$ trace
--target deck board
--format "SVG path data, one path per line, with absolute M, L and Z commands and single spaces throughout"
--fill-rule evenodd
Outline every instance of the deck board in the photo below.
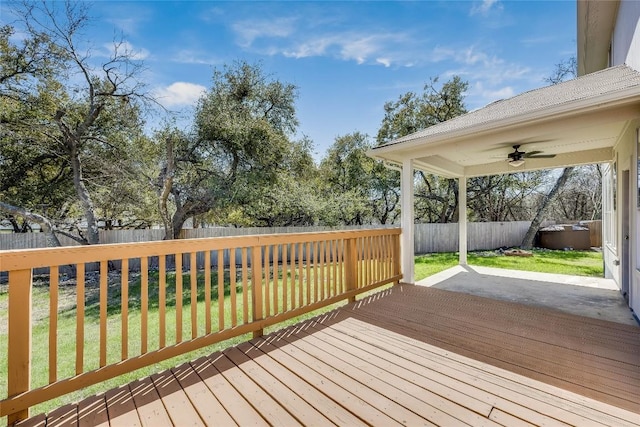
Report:
M 593 368 L 587 361 L 593 361 L 595 357 L 603 363 L 607 360 L 615 362 L 632 378 L 640 373 L 640 351 L 632 355 L 627 350 L 640 340 L 640 328 L 592 319 L 580 324 L 574 316 L 555 311 L 435 289 L 426 290 L 428 297 L 420 301 L 420 296 L 426 292 L 418 287 L 407 287 L 404 291 L 395 295 L 393 299 L 380 307 L 369 304 L 352 311 L 352 316 L 397 332 L 405 336 L 428 342 L 448 350 L 563 388 L 636 412 L 640 412 L 640 381 L 621 381 L 620 375 L 613 375 L 602 369 Z M 551 336 L 556 338 L 584 335 L 595 325 L 599 325 L 610 334 L 636 332 L 635 338 L 615 346 L 610 341 L 606 346 L 606 355 L 596 355 L 604 345 L 597 342 L 576 343 L 569 340 L 566 345 L 548 344 L 547 339 Z M 483 311 L 485 319 L 493 318 L 491 324 L 495 331 L 502 331 L 502 339 L 489 339 L 484 335 L 474 332 L 486 322 L 475 319 L 478 311 Z M 448 321 L 452 311 L 468 312 L 468 327 L 450 325 Z M 548 322 L 561 324 L 564 319 L 573 320 L 561 327 L 553 328 L 544 327 Z M 521 318 L 536 318 L 540 328 L 532 328 L 529 321 L 521 322 Z M 472 306 L 474 310 L 467 310 L 464 306 Z M 461 305 L 454 304 L 459 298 Z
M 108 413 L 109 425 L 113 427 L 136 427 L 141 426 L 141 424 L 130 389 L 129 384 L 116 389 L 110 390 L 105 393 L 106 404 Z
M 239 349 L 263 368 L 278 378 L 286 378 L 286 384 L 293 392 L 312 405 L 333 423 L 340 426 L 348 425 L 356 427 L 366 425 L 363 421 L 339 405 L 329 397 L 305 381 L 299 376 L 290 371 L 276 360 L 271 358 L 267 353 L 262 352 L 259 348 L 254 347 L 250 342 L 239 346 Z
M 81 425 L 85 426 L 152 425 L 382 425 L 565 426 L 640 426 L 640 328 L 572 315 L 545 309 L 430 288 L 401 285 L 337 310 L 267 336 L 201 358 L 72 405 L 27 420 L 20 425 Z
M 186 363 L 172 369 L 172 370 L 180 386 L 185 392 L 191 403 L 194 407 L 202 420 L 207 425 L 211 425 L 215 424 L 227 426 L 232 426 L 236 424 L 232 417 L 227 412 L 224 407 L 204 383 L 190 364 Z
M 304 425 L 328 425 L 329 421 L 325 416 L 308 402 L 289 389 L 286 385 L 294 375 L 286 375 L 280 378 L 276 378 L 237 348 L 230 348 L 223 353 L 240 369 L 266 392 L 281 406 L 287 409 L 291 415 L 297 419 L 297 421 Z
M 312 357 L 305 357 L 304 353 L 298 355 L 298 359 L 280 348 L 287 345 L 279 336 L 275 337 L 269 337 L 265 340 L 254 344 L 258 348 L 267 352 L 269 356 L 281 362 L 314 388 L 332 399 L 339 405 L 347 410 L 367 424 L 374 425 L 392 425 L 397 424 L 396 422 L 359 395 L 355 389 L 345 389 L 327 377 L 327 372 L 319 373 L 309 367 L 306 363 Z
M 140 421 L 143 427 L 151 427 L 159 425 L 165 425 L 170 423 L 170 419 L 150 376 L 131 383 L 130 388 Z
M 405 367 L 404 361 L 400 361 L 397 372 L 390 372 L 376 365 L 368 353 L 353 348 L 347 344 L 340 343 L 336 346 L 332 345 L 331 339 L 324 336 L 320 338 L 313 332 L 297 343 L 307 342 L 306 348 L 323 360 L 327 360 L 334 366 L 342 366 L 348 372 L 353 369 L 358 369 L 362 372 L 368 372 L 368 376 L 373 377 L 378 386 L 377 390 L 387 395 L 392 395 L 391 390 L 398 389 L 398 402 L 404 407 L 422 414 L 437 425 L 452 425 L 461 421 L 467 424 L 477 426 L 487 425 L 496 426 L 486 419 L 492 409 L 491 405 L 476 405 L 476 413 L 464 405 L 470 400 L 462 395 L 456 396 L 458 400 L 450 400 L 430 390 L 428 386 L 421 386 L 403 377 L 402 371 Z M 337 363 L 331 363 L 331 359 L 340 361 Z
M 151 378 L 166 411 L 173 424 L 177 425 L 192 426 L 201 426 L 205 423 L 200 417 L 181 385 L 170 370 L 168 370 L 152 375 Z
M 209 361 L 207 358 L 201 358 L 191 362 L 191 366 L 209 389 L 218 399 L 229 414 L 238 425 L 248 425 L 261 427 L 268 426 L 265 420 L 260 415 L 245 399 L 220 373 Z
M 109 423 L 106 400 L 104 395 L 94 395 L 82 400 L 78 405 L 78 427 L 108 427 Z

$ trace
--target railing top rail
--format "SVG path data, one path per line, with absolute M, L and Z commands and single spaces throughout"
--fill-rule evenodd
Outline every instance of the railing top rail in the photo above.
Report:
M 397 235 L 401 233 L 401 228 L 382 228 L 378 229 L 328 231 L 301 233 L 263 234 L 243 236 L 235 236 L 144 242 L 105 244 L 86 246 L 11 250 L 7 251 L 0 251 L 0 271 L 22 270 L 27 269 L 73 264 L 176 254 L 233 248 L 238 248 L 279 244 L 288 244 L 384 235 Z

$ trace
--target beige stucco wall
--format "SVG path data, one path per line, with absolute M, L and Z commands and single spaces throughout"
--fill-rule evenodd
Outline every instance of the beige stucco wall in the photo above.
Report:
M 612 40 L 612 65 L 619 65 L 624 63 L 639 71 L 640 69 L 640 1 L 636 0 L 623 0 L 620 3 L 613 35 Z
M 615 246 L 603 243 L 604 258 L 608 277 L 613 278 L 622 287 L 623 248 L 627 232 L 624 228 L 623 224 L 626 212 L 629 219 L 629 260 L 630 264 L 629 281 L 629 303 L 634 312 L 640 315 L 640 212 L 637 207 L 638 182 L 637 167 L 637 130 L 640 126 L 640 118 L 631 123 L 614 148 L 617 170 L 617 208 L 615 212 L 615 238 L 603 239 L 616 242 Z M 629 187 L 628 192 L 623 192 L 623 177 L 626 170 L 629 175 Z M 616 265 L 616 261 L 620 261 L 620 265 Z M 626 198 L 628 204 L 623 203 Z M 603 229 L 607 232 L 606 225 Z

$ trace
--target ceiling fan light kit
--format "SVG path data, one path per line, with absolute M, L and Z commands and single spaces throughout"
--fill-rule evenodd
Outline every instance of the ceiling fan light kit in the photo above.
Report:
M 516 168 L 521 166 L 525 163 L 524 159 L 529 158 L 551 158 L 555 157 L 555 154 L 544 154 L 538 150 L 527 152 L 519 151 L 520 145 L 513 145 L 514 152 L 510 153 L 507 157 L 508 157 L 508 161 L 511 166 Z

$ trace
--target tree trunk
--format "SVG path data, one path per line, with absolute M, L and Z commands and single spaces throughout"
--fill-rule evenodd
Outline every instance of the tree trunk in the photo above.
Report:
M 36 222 L 41 226 L 42 230 L 45 235 L 47 243 L 47 247 L 60 247 L 61 245 L 57 237 L 53 231 L 53 227 L 49 219 L 39 214 L 34 213 L 22 208 L 11 205 L 6 203 L 0 202 L 0 210 L 10 213 L 12 215 L 19 215 L 30 221 Z
M 70 152 L 70 158 L 73 174 L 73 178 L 74 186 L 84 212 L 87 223 L 87 240 L 88 244 L 99 244 L 99 239 L 98 226 L 93 202 L 88 190 L 85 185 L 82 171 L 82 167 L 76 147 Z
M 178 209 L 174 214 L 172 220 L 172 229 L 173 233 L 171 236 L 172 239 L 180 239 L 180 233 L 184 224 L 188 218 L 186 211 L 182 209 Z
M 159 194 L 158 205 L 159 213 L 163 222 L 165 233 L 164 240 L 176 238 L 174 233 L 173 222 L 168 207 L 168 200 L 173 188 L 173 181 L 175 174 L 175 165 L 174 144 L 172 138 L 167 138 L 166 145 L 166 165 L 159 177 Z
M 559 191 L 565 184 L 573 171 L 574 167 L 569 167 L 564 169 L 562 173 L 549 193 L 545 197 L 522 241 L 521 248 L 526 249 L 531 249 L 533 246 L 533 242 L 547 209 L 553 201 Z

